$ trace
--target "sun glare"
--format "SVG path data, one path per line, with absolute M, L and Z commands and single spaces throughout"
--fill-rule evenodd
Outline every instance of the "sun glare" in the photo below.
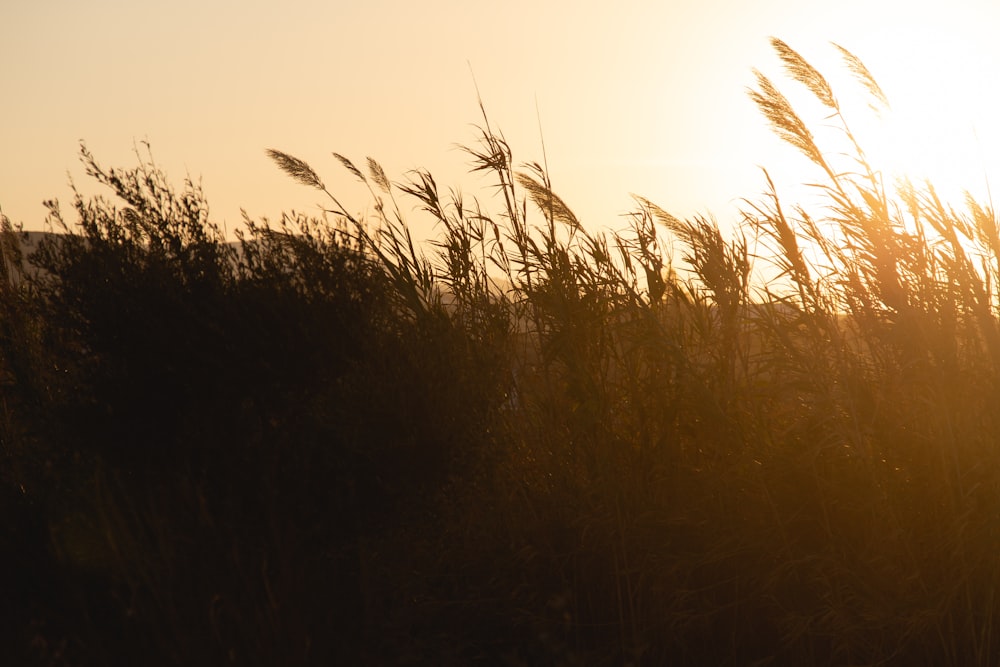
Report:
M 939 110 L 894 108 L 874 123 L 876 131 L 864 147 L 872 166 L 886 177 L 887 184 L 905 178 L 917 185 L 927 182 L 932 183 L 940 195 L 952 203 L 967 190 L 980 196 L 988 179 L 984 149 L 972 120 L 963 121 L 959 115 L 944 114 Z
M 941 200 L 961 210 L 967 191 L 980 203 L 990 204 L 991 192 L 1000 177 L 1000 125 L 994 111 L 1000 107 L 1000 92 L 989 84 L 989 73 L 1000 66 L 996 57 L 979 51 L 972 42 L 953 36 L 919 31 L 896 40 L 860 40 L 843 45 L 862 60 L 887 97 L 890 107 L 885 109 L 867 93 L 833 47 L 805 51 L 801 54 L 827 78 L 844 114 L 844 120 L 864 152 L 865 162 L 882 176 L 888 189 L 904 178 L 918 187 L 931 183 Z M 846 143 L 839 121 L 804 88 L 786 80 L 780 86 L 815 137 L 815 143 L 836 170 L 857 169 L 850 143 Z M 773 167 L 787 189 L 814 177 L 803 177 L 802 156 L 788 151 L 767 167 Z
M 915 54 L 909 58 L 876 58 L 878 65 L 869 67 L 889 98 L 891 108 L 872 120 L 864 148 L 872 165 L 886 177 L 887 184 L 901 178 L 907 178 L 916 185 L 930 181 L 942 198 L 953 205 L 960 206 L 967 190 L 980 200 L 988 198 L 992 172 L 990 158 L 996 154 L 999 147 L 990 143 L 994 133 L 992 112 L 1000 103 L 1000 96 L 990 87 L 984 85 L 986 64 L 967 44 L 950 43 L 936 45 L 932 53 Z

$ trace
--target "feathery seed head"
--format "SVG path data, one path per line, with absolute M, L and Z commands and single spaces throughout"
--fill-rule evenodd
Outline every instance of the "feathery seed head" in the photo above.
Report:
M 753 70 L 760 90 L 749 89 L 748 93 L 780 138 L 797 148 L 813 162 L 818 165 L 823 166 L 822 155 L 814 140 L 812 133 L 794 110 L 788 100 L 773 84 L 767 77 L 758 70 Z
M 840 52 L 847 67 L 855 77 L 885 110 L 890 109 L 890 104 L 885 94 L 873 76 L 861 60 L 852 53 L 840 45 L 833 43 L 832 45 Z M 880 111 L 880 109 L 872 105 L 873 110 Z
M 274 149 L 267 149 L 267 153 L 277 164 L 283 171 L 301 184 L 321 190 L 325 188 L 324 184 L 314 170 L 305 162 L 295 157 Z
M 833 110 L 838 110 L 839 106 L 826 79 L 798 53 L 781 40 L 777 38 L 772 38 L 771 43 L 792 78 L 806 86 L 823 105 Z

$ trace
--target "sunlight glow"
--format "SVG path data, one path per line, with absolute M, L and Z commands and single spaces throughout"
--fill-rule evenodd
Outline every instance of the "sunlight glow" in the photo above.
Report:
M 953 204 L 959 204 L 966 189 L 978 197 L 983 195 L 988 179 L 983 146 L 978 137 L 975 127 L 970 123 L 964 124 L 932 110 L 915 111 L 904 109 L 889 111 L 877 124 L 879 131 L 867 144 L 865 148 L 873 166 L 883 174 L 887 185 L 906 177 L 916 185 L 930 181 L 941 196 Z
M 967 190 L 982 202 L 988 198 L 990 184 L 996 177 L 988 160 L 999 148 L 989 142 L 994 110 L 1000 105 L 1000 97 L 994 87 L 986 86 L 986 59 L 967 43 L 954 39 L 935 46 L 933 53 L 916 54 L 911 58 L 879 59 L 880 68 L 870 67 L 884 89 L 893 107 L 873 122 L 873 131 L 863 144 L 873 166 L 882 171 L 888 185 L 904 176 L 917 185 L 930 181 L 943 199 L 954 206 L 961 206 Z

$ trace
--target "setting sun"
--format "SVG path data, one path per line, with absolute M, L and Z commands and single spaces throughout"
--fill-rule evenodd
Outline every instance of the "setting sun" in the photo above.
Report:
M 913 58 L 876 76 L 890 84 L 892 108 L 875 121 L 869 153 L 875 166 L 897 178 L 906 177 L 915 182 L 929 181 L 952 202 L 958 204 L 965 190 L 980 198 L 986 196 L 988 186 L 996 186 L 996 156 L 998 152 L 995 109 L 1000 108 L 1000 89 L 987 84 L 989 72 L 982 59 L 957 44 L 949 44 L 947 50 Z
M 974 34 L 966 24 L 960 32 L 943 32 L 929 23 L 911 23 L 877 39 L 865 36 L 863 32 L 841 43 L 865 64 L 884 92 L 890 106 L 879 104 L 853 78 L 832 44 L 789 42 L 827 77 L 844 111 L 844 119 L 857 139 L 871 167 L 884 177 L 887 187 L 904 178 L 917 185 L 930 182 L 942 198 L 952 205 L 963 206 L 966 191 L 985 203 L 1000 180 L 1000 129 L 995 110 L 1000 108 L 1000 88 L 989 84 L 1000 63 L 997 52 L 973 38 Z M 817 141 L 843 169 L 851 168 L 850 162 L 838 162 L 838 152 L 850 153 L 836 119 L 826 117 L 826 112 L 806 92 L 789 87 L 788 96 L 801 116 L 817 133 Z M 802 181 L 802 160 L 786 147 L 785 155 L 770 155 L 764 166 L 787 178 L 782 179 L 789 188 Z

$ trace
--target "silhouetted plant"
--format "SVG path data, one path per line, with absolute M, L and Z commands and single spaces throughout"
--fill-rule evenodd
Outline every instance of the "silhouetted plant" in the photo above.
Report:
M 287 175 L 326 198 L 320 218 L 289 212 L 273 223 L 246 218 L 234 244 L 211 222 L 202 191 L 189 179 L 176 191 L 146 149 L 132 169 L 105 169 L 82 147 L 86 172 L 113 197 L 73 197 L 74 224 L 50 201 L 51 234 L 38 235 L 25 257 L 20 232 L 2 219 L 0 306 L 0 536 L 4 569 L 3 640 L 28 664 L 806 664 L 993 664 L 996 660 L 996 512 L 1000 472 L 995 454 L 1000 246 L 994 211 L 968 197 L 964 213 L 942 202 L 930 184 L 886 184 L 861 147 L 829 82 L 786 43 L 771 42 L 791 81 L 805 87 L 839 130 L 843 145 L 824 147 L 778 87 L 761 72 L 750 95 L 781 138 L 807 157 L 827 205 L 815 210 L 783 201 L 771 179 L 730 231 L 706 215 L 683 221 L 640 195 L 624 229 L 596 232 L 556 193 L 544 164 L 520 162 L 485 114 L 468 156 L 494 187 L 488 201 L 445 190 L 423 169 L 394 183 L 372 157 L 359 166 L 334 152 L 337 165 L 368 188 L 370 216 L 355 216 L 309 163 L 278 150 L 266 152 Z M 858 57 L 835 47 L 876 110 L 889 107 L 884 94 Z M 410 234 L 410 209 L 430 218 L 438 235 L 422 246 Z

